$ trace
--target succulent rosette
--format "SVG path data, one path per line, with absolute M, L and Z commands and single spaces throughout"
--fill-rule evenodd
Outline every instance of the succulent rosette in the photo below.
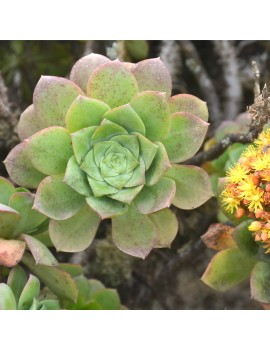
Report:
M 33 209 L 32 208 L 34 201 L 34 195 L 24 188 L 15 188 L 11 182 L 0 176 L 0 266 L 12 267 L 17 265 L 21 260 L 26 249 L 30 250 L 36 262 L 48 265 L 57 265 L 57 262 L 45 245 L 36 238 L 33 235 L 38 233 L 43 227 L 43 231 L 45 231 L 47 217 Z
M 70 252 L 82 251 L 92 242 L 101 219 L 112 218 L 112 233 L 113 241 L 119 249 L 134 256 L 145 258 L 154 247 L 169 247 L 177 232 L 178 224 L 176 217 L 168 208 L 172 204 L 183 209 L 191 209 L 199 206 L 212 196 L 211 186 L 207 174 L 198 167 L 175 164 L 191 158 L 199 149 L 204 139 L 208 126 L 208 114 L 206 103 L 191 95 L 183 94 L 170 97 L 172 86 L 170 74 L 160 59 L 150 59 L 134 64 L 111 61 L 102 55 L 92 54 L 81 58 L 72 69 L 69 80 L 65 78 L 42 76 L 35 89 L 33 97 L 33 104 L 24 111 L 20 119 L 18 130 L 22 142 L 13 149 L 5 160 L 5 164 L 11 178 L 21 186 L 37 189 L 33 208 L 51 219 L 49 229 L 51 240 L 58 250 Z
M 59 302 L 56 298 L 52 299 L 46 299 L 39 297 L 40 293 L 40 282 L 38 278 L 31 274 L 27 278 L 26 272 L 19 266 L 15 266 L 17 267 L 13 267 L 8 276 L 7 284 L 3 283 L 0 284 L 0 310 L 59 310 L 60 308 Z

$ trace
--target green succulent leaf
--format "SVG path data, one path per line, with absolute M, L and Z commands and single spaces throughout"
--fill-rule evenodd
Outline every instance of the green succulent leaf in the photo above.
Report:
M 120 190 L 126 185 L 128 181 L 131 177 L 132 176 L 132 172 L 125 174 L 121 174 L 117 176 L 109 177 L 104 177 L 104 180 L 109 184 L 119 190 Z
M 56 221 L 58 220 L 50 220 L 49 231 L 51 239 L 55 247 L 58 251 L 71 252 L 78 252 L 82 251 L 88 247 L 92 243 L 100 222 L 100 218 L 89 206 L 85 205 L 77 214 L 70 218 L 66 220 Z
M 207 107 L 206 102 L 205 102 L 194 96 L 189 94 L 179 94 L 174 96 L 169 99 L 169 105 L 171 114 L 173 114 L 177 112 L 187 112 L 192 114 L 206 122 L 208 121 L 208 111 Z
M 44 128 L 52 126 L 58 126 L 65 127 L 66 114 L 70 106 L 75 99 L 80 95 L 84 95 L 83 91 L 75 84 L 69 80 L 64 78 L 47 76 L 42 76 L 38 82 L 34 91 L 33 98 L 33 103 L 35 108 L 35 112 L 37 116 L 41 122 Z
M 85 93 L 87 89 L 87 83 L 89 79 L 89 78 L 95 69 L 104 64 L 110 62 L 110 60 L 106 57 L 102 55 L 92 53 L 88 55 L 83 57 L 76 62 L 71 71 L 70 76 L 71 81 L 72 81 L 78 85 Z
M 101 124 L 96 130 L 93 135 L 91 139 L 91 142 L 96 142 L 106 140 L 108 140 L 114 136 L 118 135 L 127 134 L 128 134 L 126 130 L 122 127 L 112 122 L 105 119 L 104 119 Z
M 70 275 L 66 272 L 57 267 L 48 266 L 42 265 L 36 265 L 34 259 L 27 253 L 25 253 L 22 259 L 22 261 L 40 280 L 42 282 L 54 293 L 59 297 L 68 299 L 72 301 L 76 301 L 78 292 L 74 281 Z
M 165 92 L 168 98 L 171 94 L 172 86 L 171 76 L 167 68 L 164 64 L 159 57 L 155 59 L 149 59 L 142 61 L 138 63 L 132 68 L 132 72 L 137 80 L 140 92 L 143 91 L 152 91 Z
M 17 265 L 20 261 L 25 250 L 25 243 L 19 240 L 9 240 L 1 239 L 0 237 L 0 266 L 11 267 L 13 267 Z
M 65 171 L 67 163 L 69 159 L 73 154 L 71 143 L 71 139 L 69 134 L 67 130 L 61 127 L 51 127 L 43 130 L 33 136 L 29 140 L 29 156 L 34 167 L 39 171 L 47 175 L 51 175 L 63 173 Z
M 167 170 L 171 168 L 171 165 L 167 154 L 166 149 L 162 143 L 160 142 L 155 142 L 158 147 L 155 157 L 151 165 L 146 174 L 146 183 L 149 187 L 157 183 L 161 178 Z
M 69 302 L 64 304 L 64 308 L 68 309 L 69 310 L 84 310 L 90 299 L 90 294 L 89 283 L 86 277 L 82 275 L 79 276 L 74 279 L 75 283 L 76 281 L 76 286 L 78 290 L 78 297 L 76 303 Z
M 46 220 L 46 217 L 42 214 L 32 209 L 34 201 L 34 195 L 29 192 L 17 192 L 10 197 L 9 202 L 9 206 L 18 212 L 22 216 L 18 222 L 14 231 L 14 236 L 22 233 L 27 233 L 33 230 Z
M 89 98 L 84 96 L 78 96 L 71 105 L 67 112 L 66 119 L 66 123 L 68 130 L 72 133 L 88 127 L 100 125 L 104 114 L 109 110 L 109 106 L 103 102 L 98 100 Z
M 263 303 L 270 303 L 270 293 L 269 295 L 270 287 L 270 264 L 265 262 L 257 262 L 253 269 L 251 273 L 250 285 L 251 287 L 251 297 L 256 300 Z
M 90 298 L 91 298 L 98 292 L 104 289 L 105 289 L 105 287 L 99 280 L 93 279 L 89 279 L 88 282 L 88 293 Z
M 15 188 L 12 183 L 3 177 L 0 176 L 0 203 L 4 205 L 8 205 L 9 199 L 11 195 L 15 193 Z
M 176 185 L 174 180 L 163 177 L 159 182 L 152 186 L 146 186 L 142 189 L 138 195 L 135 200 L 136 205 L 139 211 L 143 214 L 147 214 L 151 213 L 156 212 L 162 209 L 170 206 L 175 195 L 176 189 Z
M 30 159 L 29 154 L 29 139 L 15 146 L 8 155 L 4 162 L 6 168 L 12 180 L 18 184 L 23 187 L 30 188 L 37 188 L 39 184 L 46 176 L 46 175 L 38 171 L 33 165 Z
M 25 285 L 26 285 L 27 281 L 27 276 L 23 268 L 19 266 L 14 266 L 16 267 L 13 267 L 8 276 L 7 284 L 11 289 L 14 295 L 16 302 L 17 304 L 19 300 L 19 299 Z
M 115 177 L 120 175 L 124 175 L 127 168 L 127 160 L 125 154 L 126 153 L 115 153 L 113 152 L 107 155 L 105 154 L 102 159 L 100 163 L 100 171 L 103 178 L 108 177 Z M 129 179 L 131 175 L 132 174 L 129 174 Z
M 135 133 L 138 139 L 140 148 L 140 154 L 145 164 L 145 169 L 148 170 L 151 165 L 154 158 L 156 154 L 158 147 L 159 146 L 155 144 L 150 141 L 139 133 Z
M 20 119 L 18 125 L 18 133 L 20 140 L 23 140 L 29 138 L 29 137 L 43 129 L 43 126 L 41 120 L 37 117 L 35 109 L 33 104 L 32 104 L 21 114 Z
M 166 94 L 164 93 L 152 91 L 145 91 L 137 95 L 131 100 L 130 104 L 137 113 L 143 122 L 145 126 L 146 132 L 146 138 L 152 141 L 156 141 L 162 139 L 168 134 L 170 127 L 171 120 L 169 114 L 169 108 L 167 102 Z
M 102 196 L 114 194 L 118 192 L 118 189 L 108 184 L 107 182 L 103 181 L 99 181 L 94 179 L 90 177 L 88 177 L 88 181 L 90 185 L 95 197 L 102 197 Z
M 17 224 L 19 221 L 21 217 L 19 213 L 15 210 L 5 205 L 1 204 L 0 205 L 0 238 L 11 238 L 14 236 L 13 234 Z
M 75 277 L 79 276 L 83 274 L 83 270 L 82 266 L 78 264 L 64 263 L 60 263 L 58 267 L 65 271 L 66 272 L 73 277 Z
M 146 216 L 142 214 L 138 211 L 134 205 L 131 205 L 126 213 L 122 215 L 112 218 L 112 237 L 115 244 L 120 250 L 130 255 L 144 259 L 148 255 L 155 245 L 157 237 L 155 227 L 152 221 Z
M 201 146 L 204 140 L 209 124 L 205 122 L 196 116 L 186 112 L 176 112 L 171 117 L 171 127 L 168 136 L 163 139 L 162 142 L 165 146 L 169 156 L 170 161 L 174 163 L 182 162 L 194 156 Z
M 139 165 L 133 170 L 131 178 L 128 181 L 125 185 L 126 188 L 132 188 L 146 184 L 145 183 L 145 164 L 142 158 L 143 157 L 139 157 Z
M 94 161 L 97 166 L 100 167 L 100 164 L 105 155 L 105 154 L 110 147 L 115 144 L 115 142 L 111 140 L 112 141 L 104 141 L 98 142 L 93 145 L 94 157 Z M 127 135 L 126 137 L 128 137 Z
M 234 230 L 232 234 L 232 236 L 237 245 L 240 250 L 248 255 L 256 255 L 258 252 L 259 247 L 257 243 L 256 243 L 252 234 L 248 229 L 248 227 L 252 221 L 253 220 L 249 220 L 243 222 L 237 226 Z
M 149 53 L 149 46 L 146 40 L 125 40 L 125 46 L 129 54 L 134 60 L 139 61 L 147 58 Z
M 164 176 L 170 178 L 174 180 L 176 184 L 176 193 L 172 203 L 177 207 L 183 209 L 192 209 L 201 206 L 205 202 L 211 197 L 213 196 L 210 179 L 208 175 L 204 170 L 200 168 L 195 166 L 177 165 L 173 165 L 172 168 L 167 171 Z
M 120 299 L 118 294 L 116 290 L 112 289 L 105 289 L 98 291 L 92 296 L 92 300 L 98 305 L 101 310 L 119 310 L 121 307 Z
M 22 236 L 27 244 L 27 245 L 35 260 L 36 264 L 40 264 L 50 266 L 57 266 L 58 264 L 57 260 L 55 258 L 45 245 L 36 238 L 33 237 L 29 235 L 23 234 Z
M 97 127 L 88 127 L 76 132 L 71 134 L 72 143 L 73 149 L 76 159 L 79 164 L 81 164 L 85 157 L 87 155 L 91 148 L 90 143 L 91 138 Z
M 36 194 L 33 209 L 34 209 L 50 218 L 58 220 L 62 220 L 67 219 L 71 217 L 76 214 L 85 203 L 84 197 L 76 192 L 63 181 L 63 176 L 58 175 L 56 176 L 50 176 L 46 178 L 41 182 Z
M 16 310 L 16 301 L 13 293 L 10 287 L 7 285 L 3 283 L 0 283 L 0 310 Z
M 129 150 L 133 155 L 136 159 L 138 159 L 140 152 L 139 144 L 138 139 L 136 135 L 119 135 L 112 138 L 111 137 L 111 141 L 116 141 L 121 145 Z M 95 145 L 97 145 L 96 143 L 94 146 L 95 149 Z
M 29 192 L 29 193 L 31 192 L 27 189 L 22 187 L 17 187 L 19 188 L 15 188 L 15 192 L 17 193 L 22 192 L 27 192 L 25 193 Z
M 256 262 L 256 258 L 246 255 L 238 249 L 233 248 L 224 250 L 218 253 L 213 257 L 208 266 L 201 279 L 206 284 L 216 290 L 224 292 L 228 290 L 247 278 L 249 277 L 250 273 Z
M 111 198 L 128 204 L 132 204 L 131 203 L 136 197 L 139 193 L 143 187 L 143 185 L 138 185 L 140 186 L 135 186 L 130 188 L 126 188 L 121 190 L 114 194 L 108 196 Z
M 178 230 L 178 221 L 176 216 L 171 210 L 167 209 L 163 209 L 163 210 L 147 215 L 154 224 L 157 232 L 157 241 L 155 244 L 155 248 L 161 248 L 170 247 L 172 242 L 175 238 L 177 234 Z
M 128 210 L 128 206 L 127 205 L 123 203 L 104 196 L 105 197 L 102 197 L 98 198 L 94 196 L 91 196 L 86 198 L 87 203 L 91 208 L 93 210 L 98 214 L 101 219 L 109 218 L 120 215 L 124 214 Z
M 141 134 L 145 135 L 145 127 L 142 121 L 138 115 L 130 105 L 131 104 L 125 104 L 127 105 L 120 106 L 113 109 L 105 113 L 104 118 L 121 126 L 130 133 L 131 132 L 137 132 Z
M 106 152 L 102 161 L 100 164 L 101 168 L 102 167 L 102 163 L 107 165 L 111 169 L 116 171 L 117 173 L 115 174 L 122 174 L 131 172 L 134 168 L 139 165 L 138 161 L 128 149 L 122 146 L 117 142 L 114 142 L 114 143 Z
M 61 310 L 59 301 L 55 300 L 44 300 L 40 302 L 39 301 L 39 306 L 40 306 L 42 307 L 38 309 L 54 310 Z
M 46 230 L 40 233 L 36 234 L 35 233 L 35 238 L 45 245 L 45 246 L 49 248 L 49 247 L 53 247 L 54 246 L 50 238 L 48 230 Z M 47 225 L 48 227 L 49 222 L 49 220 Z M 32 236 L 32 233 L 31 234 Z
M 90 189 L 86 174 L 82 170 L 76 160 L 75 156 L 72 156 L 68 162 L 65 174 L 64 181 L 67 184 L 77 192 L 82 195 L 89 196 L 92 194 L 92 193 Z
M 40 290 L 40 283 L 39 279 L 34 276 L 30 274 L 30 276 L 20 296 L 18 303 L 18 309 L 21 310 L 29 310 L 33 302 L 34 298 L 37 298 L 39 294 Z
M 87 96 L 98 99 L 106 103 L 112 108 L 120 106 L 128 103 L 135 94 L 137 93 L 138 89 L 137 83 L 134 76 L 125 67 L 120 61 L 117 60 L 112 62 L 107 63 L 101 66 L 94 71 L 90 77 L 87 84 Z

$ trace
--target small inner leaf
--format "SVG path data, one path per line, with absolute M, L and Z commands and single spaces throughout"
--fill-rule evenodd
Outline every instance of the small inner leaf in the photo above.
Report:
M 126 173 L 127 167 L 127 160 L 125 154 L 117 153 L 113 153 L 113 152 L 106 155 L 102 160 L 100 164 L 101 173 L 104 178 L 107 177 L 114 177 Z
M 74 101 L 67 112 L 66 121 L 67 127 L 71 133 L 81 130 L 81 129 L 93 126 L 99 126 L 105 112 L 109 110 L 109 106 L 101 101 L 95 99 L 91 99 L 84 96 L 78 96 Z
M 93 196 L 91 196 L 86 198 L 86 201 L 89 206 L 99 215 L 101 219 L 109 218 L 123 214 L 128 210 L 128 206 L 127 205 L 115 200 L 109 198 L 104 196 L 104 197 L 97 198 Z
M 76 132 L 71 134 L 73 149 L 76 159 L 79 164 L 81 164 L 87 154 L 90 150 L 91 149 L 90 145 L 90 141 L 93 134 L 97 127 L 89 127 Z
M 98 142 L 93 145 L 94 154 L 95 162 L 98 167 L 100 166 L 100 163 L 106 153 L 107 150 L 113 145 L 114 145 L 114 141 L 101 141 L 103 142 Z
M 87 173 L 87 175 L 94 179 L 98 181 L 103 181 L 103 178 L 100 172 L 100 170 L 97 166 L 95 162 L 94 156 L 94 152 L 92 149 L 86 156 L 80 167 L 81 169 Z
M 118 189 L 108 184 L 107 182 L 103 181 L 98 181 L 88 176 L 88 181 L 94 194 L 96 197 L 100 197 L 106 195 L 114 194 L 114 193 L 118 192 Z
M 112 138 L 113 136 L 127 134 L 129 133 L 122 127 L 116 124 L 105 119 L 104 119 L 101 125 L 97 128 L 92 137 L 91 140 L 92 143 L 104 140 L 108 140 Z
M 64 179 L 65 184 L 66 183 L 76 191 L 80 194 L 87 196 L 91 195 L 91 190 L 89 186 L 89 184 L 87 180 L 87 176 L 85 172 L 80 168 L 74 156 L 72 156 L 69 161 L 67 167 Z

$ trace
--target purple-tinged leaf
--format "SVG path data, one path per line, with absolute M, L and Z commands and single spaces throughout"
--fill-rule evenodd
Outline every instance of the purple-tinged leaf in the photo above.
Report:
M 170 97 L 172 88 L 172 83 L 170 74 L 167 68 L 164 64 L 158 57 L 154 59 L 150 59 L 144 60 L 138 63 L 132 68 L 132 72 L 137 80 L 140 92 L 145 91 L 155 91 L 164 92 L 167 94 L 167 98 Z
M 120 216 L 112 218 L 112 237 L 115 244 L 120 250 L 130 255 L 141 258 L 145 259 L 152 249 L 154 248 L 157 241 L 157 235 L 155 227 L 152 221 L 147 216 L 140 213 L 134 206 L 130 206 L 128 212 Z
M 58 251 L 71 252 L 79 252 L 85 250 L 92 242 L 94 238 L 100 222 L 100 218 L 89 206 L 85 205 L 79 212 L 72 217 L 66 220 L 56 221 L 58 220 L 51 220 L 50 222 L 49 229 L 50 237 L 55 247 Z

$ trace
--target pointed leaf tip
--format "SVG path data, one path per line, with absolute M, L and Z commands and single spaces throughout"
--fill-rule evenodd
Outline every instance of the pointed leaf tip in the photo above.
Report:
M 128 211 L 123 215 L 112 218 L 112 234 L 113 240 L 116 246 L 122 251 L 130 255 L 144 259 L 147 257 L 150 252 L 154 247 L 157 240 L 157 235 L 154 224 L 147 216 L 140 213 L 134 206 L 130 206 Z

